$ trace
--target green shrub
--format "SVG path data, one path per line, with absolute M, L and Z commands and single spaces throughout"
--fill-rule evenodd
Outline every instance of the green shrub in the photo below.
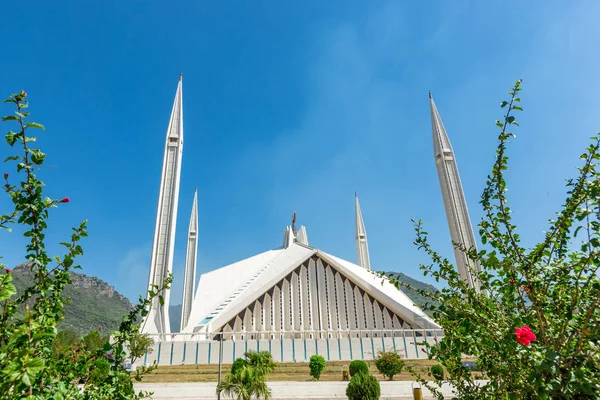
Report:
M 351 377 L 360 372 L 362 372 L 366 374 L 369 374 L 369 368 L 367 364 L 364 361 L 360 360 L 355 360 L 350 363 L 349 368 L 349 372 Z
M 87 351 L 93 352 L 103 348 L 106 343 L 108 343 L 108 337 L 102 336 L 100 330 L 94 330 L 85 335 L 82 339 L 82 344 Z
M 319 355 L 314 355 L 310 357 L 309 367 L 310 371 L 310 374 L 314 379 L 319 380 L 321 374 L 325 368 L 326 364 L 324 357 L 323 357 Z
M 80 339 L 78 334 L 74 331 L 68 330 L 59 331 L 56 336 L 52 346 L 53 354 L 55 358 L 66 354 L 75 344 L 79 343 Z
M 378 400 L 380 396 L 380 385 L 375 377 L 361 371 L 353 375 L 347 387 L 346 394 L 349 400 Z
M 393 351 L 380 350 L 377 355 L 375 360 L 375 364 L 380 373 L 386 377 L 390 380 L 393 380 L 393 376 L 401 373 L 405 363 L 401 356 L 397 353 Z
M 237 358 L 233 363 L 231 369 L 231 373 L 234 374 L 240 370 L 248 365 L 248 363 L 245 359 L 239 358 Z
M 92 368 L 90 372 L 90 382 L 97 384 L 101 383 L 107 378 L 110 371 L 110 363 L 105 359 L 97 359 L 94 363 Z
M 433 377 L 437 380 L 441 380 L 440 381 L 444 379 L 444 371 L 442 366 L 438 364 L 437 365 L 433 365 L 431 368 L 431 373 Z

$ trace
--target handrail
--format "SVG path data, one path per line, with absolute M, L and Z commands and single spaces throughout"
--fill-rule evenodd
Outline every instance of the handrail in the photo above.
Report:
M 375 338 L 398 337 L 432 337 L 436 339 L 444 336 L 442 329 L 371 329 L 367 330 L 306 330 L 284 331 L 251 331 L 196 333 L 147 334 L 158 342 L 183 341 L 201 342 L 204 341 L 213 341 L 215 336 L 222 334 L 226 340 L 246 341 L 251 340 L 300 339 L 316 339 L 359 338 Z

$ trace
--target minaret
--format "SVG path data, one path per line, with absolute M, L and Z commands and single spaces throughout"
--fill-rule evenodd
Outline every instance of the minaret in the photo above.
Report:
M 194 196 L 188 232 L 188 236 L 185 268 L 183 292 L 182 309 L 180 331 L 183 331 L 187 324 L 193 301 L 195 290 L 196 274 L 197 252 L 198 213 L 197 210 L 197 188 L 194 194 Z
M 368 270 L 371 270 L 370 263 L 370 259 L 369 255 L 367 237 L 363 219 L 361 211 L 357 194 L 355 192 L 355 208 L 356 230 L 356 243 L 358 258 L 358 264 L 362 267 Z
M 468 249 L 476 249 L 476 244 L 456 161 L 453 150 L 430 91 L 429 95 L 433 137 L 434 155 L 444 204 L 452 242 L 464 245 Z M 477 287 L 471 274 L 468 265 L 475 271 L 481 271 L 480 265 L 472 261 L 462 250 L 455 248 L 454 250 L 458 272 L 462 278 L 472 287 Z
M 162 281 L 172 271 L 176 224 L 183 144 L 182 78 L 181 73 L 179 80 L 166 137 L 155 229 L 152 251 L 149 281 L 149 290 L 153 290 L 151 285 L 162 286 Z M 169 308 L 170 291 L 166 290 L 163 294 L 164 301 L 162 306 L 158 297 L 154 298 L 151 307 L 142 327 L 142 333 L 170 333 Z

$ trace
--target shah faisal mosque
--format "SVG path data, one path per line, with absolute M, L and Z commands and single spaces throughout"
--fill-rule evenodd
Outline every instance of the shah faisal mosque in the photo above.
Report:
M 272 249 L 201 275 L 196 288 L 196 268 L 198 245 L 198 194 L 195 190 L 187 239 L 180 333 L 171 333 L 169 315 L 170 293 L 165 291 L 162 305 L 156 297 L 140 330 L 156 338 L 155 349 L 144 356 L 144 364 L 156 362 L 162 365 L 217 363 L 219 343 L 223 346 L 224 362 L 229 363 L 249 350 L 270 350 L 275 361 L 305 362 L 314 354 L 321 354 L 328 360 L 372 359 L 378 349 L 392 348 L 407 358 L 419 358 L 418 342 L 435 340 L 443 335 L 442 327 L 415 305 L 411 299 L 387 280 L 371 272 L 367 235 L 358 198 L 355 194 L 355 210 L 357 263 L 351 262 L 310 246 L 306 226 L 296 227 L 295 213 L 291 225 L 285 227 L 282 238 Z M 149 291 L 172 272 L 184 137 L 182 79 L 180 75 L 166 136 L 149 278 Z M 472 228 L 453 150 L 433 99 L 429 93 L 434 156 L 452 242 L 461 244 L 468 249 L 476 246 Z M 461 250 L 455 249 L 456 265 L 461 277 L 471 286 L 477 285 L 469 270 L 481 270 Z

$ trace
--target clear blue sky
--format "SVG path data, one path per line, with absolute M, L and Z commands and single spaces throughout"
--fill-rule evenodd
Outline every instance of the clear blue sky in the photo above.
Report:
M 600 49 L 599 1 L 532 1 L 324 2 L 230 1 L 226 2 L 113 0 L 98 2 L 7 1 L 2 8 L 0 92 L 4 97 L 23 88 L 30 94 L 32 119 L 47 126 L 38 143 L 49 154 L 41 175 L 51 197 L 69 196 L 72 202 L 52 212 L 48 241 L 61 242 L 81 219 L 89 219 L 89 237 L 84 243 L 83 273 L 100 277 L 133 299 L 146 290 L 165 133 L 180 70 L 184 75 L 185 134 L 172 303 L 180 303 L 187 226 L 194 188 L 199 188 L 199 274 L 280 245 L 284 228 L 296 209 L 299 223 L 307 226 L 310 244 L 355 263 L 353 193 L 359 193 L 368 234 L 372 265 L 378 270 L 396 270 L 421 279 L 418 264 L 428 260 L 414 248 L 411 217 L 424 219 L 433 243 L 444 255 L 453 256 L 432 154 L 428 93 L 431 89 L 455 149 L 473 222 L 480 219 L 479 197 L 494 156 L 496 132 L 494 121 L 502 116 L 499 105 L 513 81 L 524 78 L 522 125 L 510 150 L 509 188 L 514 214 L 526 243 L 537 241 L 564 197 L 564 179 L 572 175 L 589 137 L 600 129 Z M 0 253 L 11 266 L 24 260 L 23 240 L 17 233 L 0 232 Z M 3 115 L 13 111 L 4 103 L 0 108 Z M 0 210 L 7 208 L 7 199 L 1 197 Z M 8 148 L 3 144 L 0 158 L 5 159 Z

